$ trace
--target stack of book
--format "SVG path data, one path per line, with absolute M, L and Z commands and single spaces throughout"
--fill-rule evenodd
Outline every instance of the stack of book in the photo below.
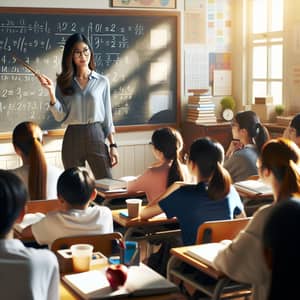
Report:
M 201 124 L 212 123 L 217 122 L 217 120 L 215 112 L 215 105 L 212 101 L 212 96 L 205 94 L 194 92 L 189 92 L 188 102 L 187 109 L 187 119 L 186 117 L 187 122 L 193 122 L 191 123 Z

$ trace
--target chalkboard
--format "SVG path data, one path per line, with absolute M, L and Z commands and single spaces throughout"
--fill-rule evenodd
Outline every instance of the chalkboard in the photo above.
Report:
M 0 132 L 10 132 L 17 123 L 26 120 L 36 121 L 45 130 L 61 128 L 61 124 L 55 121 L 49 110 L 49 96 L 47 90 L 41 87 L 36 77 L 19 63 L 12 55 L 15 55 L 34 67 L 37 71 L 47 75 L 54 81 L 61 68 L 61 60 L 63 47 L 67 38 L 73 33 L 80 32 L 86 35 L 90 41 L 94 50 L 97 72 L 105 75 L 110 79 L 113 118 L 116 126 L 122 130 L 141 129 L 157 124 L 165 123 L 174 124 L 178 123 L 179 111 L 180 85 L 179 81 L 180 73 L 180 49 L 179 45 L 180 19 L 179 12 L 174 11 L 104 10 L 99 10 L 32 8 L 1 8 L 0 19 L 0 49 L 1 53 L 0 86 Z

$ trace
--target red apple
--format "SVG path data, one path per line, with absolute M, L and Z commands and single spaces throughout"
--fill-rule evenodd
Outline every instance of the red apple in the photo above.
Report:
M 108 266 L 106 270 L 106 277 L 109 282 L 112 289 L 114 290 L 121 286 L 123 286 L 127 278 L 128 270 L 128 269 L 125 265 L 121 264 L 113 264 L 109 266 Z

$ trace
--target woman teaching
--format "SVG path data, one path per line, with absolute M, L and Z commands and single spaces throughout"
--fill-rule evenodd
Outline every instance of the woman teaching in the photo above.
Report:
M 65 169 L 80 166 L 84 166 L 87 161 L 96 179 L 107 177 L 111 177 L 111 167 L 117 164 L 119 158 L 115 141 L 114 136 L 115 131 L 112 118 L 110 94 L 110 85 L 108 79 L 104 76 L 99 74 L 94 70 L 96 69 L 93 50 L 87 38 L 82 33 L 77 33 L 70 36 L 65 43 L 62 60 L 62 71 L 57 77 L 57 83 L 55 89 L 52 80 L 45 75 L 39 75 L 38 78 L 43 86 L 49 91 L 50 99 L 50 110 L 57 121 L 61 122 L 68 126 L 64 135 L 62 149 L 62 160 Z M 109 151 L 105 141 L 106 137 L 109 144 Z

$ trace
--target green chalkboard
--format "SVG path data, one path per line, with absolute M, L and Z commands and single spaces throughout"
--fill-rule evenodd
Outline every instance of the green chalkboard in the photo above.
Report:
M 89 38 L 95 53 L 95 58 L 98 72 L 107 76 L 110 80 L 113 117 L 116 126 L 122 129 L 143 128 L 157 124 L 165 123 L 174 124 L 178 123 L 180 90 L 179 76 L 180 72 L 180 34 L 180 15 L 177 11 L 102 10 L 23 8 L 1 8 L 0 19 L 0 49 L 1 53 L 0 86 L 0 132 L 10 132 L 18 122 L 26 120 L 33 120 L 39 123 L 43 129 L 48 130 L 61 128 L 61 124 L 55 121 L 49 110 L 49 97 L 47 91 L 41 87 L 37 79 L 25 68 L 13 58 L 13 54 L 27 62 L 39 72 L 46 74 L 55 81 L 56 75 L 61 70 L 61 59 L 64 43 L 69 36 L 76 32 L 82 32 Z

